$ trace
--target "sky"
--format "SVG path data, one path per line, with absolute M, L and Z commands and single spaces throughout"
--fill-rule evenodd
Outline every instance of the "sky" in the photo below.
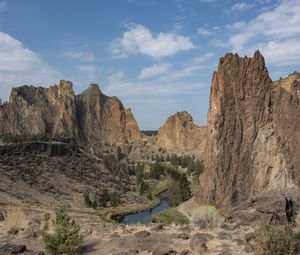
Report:
M 81 93 L 92 83 L 97 83 L 104 94 L 120 98 L 126 108 L 130 107 L 141 129 L 158 129 L 165 121 L 167 117 L 176 112 L 185 110 L 191 113 L 196 124 L 205 125 L 207 120 L 207 114 L 212 73 L 216 70 L 219 58 L 228 52 L 235 52 L 242 56 L 252 56 L 257 48 L 264 55 L 271 78 L 275 80 L 285 76 L 296 70 L 300 71 L 300 0 L 153 0 L 25 0 L 0 0 L 0 98 L 4 101 L 8 100 L 12 87 L 24 85 L 46 86 L 58 84 L 61 79 L 72 80 L 75 93 Z

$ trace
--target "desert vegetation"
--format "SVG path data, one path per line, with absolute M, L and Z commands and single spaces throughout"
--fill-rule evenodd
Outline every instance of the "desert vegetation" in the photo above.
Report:
M 276 226 L 266 225 L 261 227 L 257 239 L 258 249 L 256 253 L 259 255 L 295 255 L 300 254 L 300 232 L 294 228 L 290 225 L 282 225 Z
M 191 223 L 195 226 L 215 228 L 220 226 L 224 221 L 224 218 L 220 215 L 218 211 L 214 206 L 208 205 L 203 205 L 193 209 L 191 213 Z
M 171 223 L 178 224 L 188 224 L 189 222 L 188 218 L 181 213 L 175 208 L 169 208 L 159 212 L 161 213 L 154 214 L 152 221 L 155 223 L 160 223 L 173 224 Z
M 46 232 L 43 233 L 43 241 L 45 245 L 45 250 L 52 254 L 73 254 L 80 249 L 83 242 L 83 239 L 80 233 L 80 226 L 73 220 L 62 210 L 58 210 L 56 213 L 56 218 L 53 223 L 55 228 L 54 234 L 49 234 Z

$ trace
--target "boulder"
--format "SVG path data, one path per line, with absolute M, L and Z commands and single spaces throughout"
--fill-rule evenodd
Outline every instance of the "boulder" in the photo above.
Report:
M 153 250 L 152 255 L 174 255 L 178 253 L 173 249 L 168 246 L 169 245 L 164 244 L 160 244 L 158 247 Z
M 8 243 L 6 244 L 1 247 L 0 248 L 0 254 L 17 254 L 24 253 L 26 251 L 26 247 L 25 245 L 13 244 Z

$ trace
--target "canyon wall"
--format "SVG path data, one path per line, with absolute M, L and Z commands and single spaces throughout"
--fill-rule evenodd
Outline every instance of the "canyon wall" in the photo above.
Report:
M 141 137 L 140 131 L 132 114 L 129 114 L 119 99 L 115 97 L 108 97 L 101 92 L 98 85 L 90 85 L 88 89 L 78 95 L 74 94 L 72 82 L 63 80 L 58 84 L 47 88 L 28 86 L 13 88 L 10 97 L 9 102 L 5 103 L 0 106 L 0 134 L 50 134 L 53 136 L 62 136 L 73 137 L 82 145 L 91 148 L 95 147 L 102 143 L 113 144 L 122 144 Z
M 155 142 L 158 147 L 166 148 L 170 152 L 179 153 L 177 154 L 186 153 L 193 153 L 193 151 L 197 151 L 199 155 L 203 154 L 205 142 L 206 132 L 206 127 L 200 127 L 194 124 L 192 116 L 188 112 L 184 111 L 182 112 L 178 112 L 168 118 L 163 126 L 159 130 L 157 136 L 156 142 Z
M 258 50 L 252 58 L 246 57 L 242 58 L 235 54 L 228 54 L 220 59 L 217 71 L 213 74 L 208 115 L 207 138 L 205 152 L 205 171 L 200 178 L 201 187 L 196 197 L 199 203 L 213 203 L 223 211 L 227 211 L 242 201 L 264 190 L 274 190 L 282 188 L 289 188 L 299 186 L 300 176 L 299 152 L 300 148 L 300 112 L 299 101 L 300 81 L 299 76 L 295 75 L 281 81 L 273 83 L 268 74 L 263 57 Z M 290 90 L 285 89 L 290 86 Z

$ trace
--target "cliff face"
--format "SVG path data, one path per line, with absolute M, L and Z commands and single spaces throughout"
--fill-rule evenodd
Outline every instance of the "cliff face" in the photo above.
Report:
M 299 103 L 299 81 L 293 81 L 292 92 L 288 91 L 279 85 L 274 85 L 268 74 L 262 55 L 257 51 L 253 58 L 241 58 L 236 54 L 228 54 L 220 59 L 218 70 L 213 74 L 210 97 L 210 102 L 208 115 L 207 140 L 205 155 L 205 171 L 200 181 L 202 185 L 197 197 L 199 202 L 214 203 L 225 212 L 242 201 L 264 190 L 293 187 L 299 184 L 300 177 L 299 173 L 300 167 L 297 152 L 300 148 L 299 137 L 300 112 Z
M 46 88 L 27 86 L 18 87 L 13 89 L 8 103 L 1 104 L 0 113 L 0 134 L 10 133 L 15 134 L 42 134 L 47 133 L 56 136 L 64 136 L 73 137 L 83 145 L 89 147 L 93 147 L 102 143 L 115 144 L 124 143 L 133 139 L 137 138 L 140 133 L 132 114 L 129 117 L 120 100 L 115 97 L 108 97 L 101 93 L 98 85 L 92 85 L 85 91 L 79 95 L 74 95 L 71 82 L 67 81 L 60 81 L 60 84 Z M 135 135 L 128 136 L 128 133 Z
M 163 126 L 159 130 L 157 135 L 156 146 L 166 148 L 168 151 L 178 153 L 184 153 L 196 150 L 201 154 L 204 149 L 206 129 L 205 127 L 200 127 L 194 124 L 192 117 L 189 113 L 184 111 L 185 112 L 178 112 L 168 118 Z

